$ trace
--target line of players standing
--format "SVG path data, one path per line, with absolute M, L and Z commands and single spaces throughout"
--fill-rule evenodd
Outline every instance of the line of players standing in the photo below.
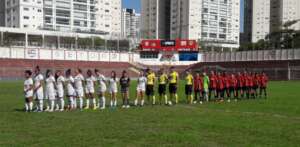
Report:
M 56 71 L 55 75 L 51 70 L 47 70 L 45 79 L 42 74 L 39 67 L 37 66 L 34 71 L 34 77 L 32 80 L 32 72 L 29 70 L 25 71 L 24 93 L 25 95 L 25 107 L 26 111 L 33 111 L 33 100 L 36 100 L 36 111 L 49 111 L 49 112 L 65 110 L 65 102 L 64 100 L 65 94 L 68 99 L 67 109 L 71 110 L 79 108 L 81 109 L 98 109 L 96 108 L 105 109 L 106 105 L 106 99 L 105 97 L 107 90 L 110 95 L 110 106 L 114 108 L 117 104 L 118 83 L 119 83 L 121 95 L 123 102 L 122 108 L 130 108 L 129 98 L 130 79 L 126 71 L 123 71 L 120 79 L 117 78 L 115 71 L 112 71 L 110 77 L 106 78 L 99 70 L 95 69 L 94 71 L 88 70 L 86 79 L 79 68 L 75 70 L 74 77 L 70 69 L 65 72 L 65 77 L 62 72 L 63 71 Z M 233 74 L 220 73 L 216 74 L 212 71 L 210 76 L 207 76 L 205 72 L 201 75 L 197 72 L 194 77 L 191 72 L 187 71 L 185 79 L 185 93 L 189 104 L 190 103 L 209 101 L 214 94 L 215 100 L 224 101 L 225 95 L 230 100 L 233 94 L 235 99 L 246 96 L 248 98 L 252 97 L 254 98 L 258 96 L 257 88 L 260 88 L 260 95 L 264 92 L 266 97 L 266 89 L 268 78 L 265 73 L 259 74 L 251 74 L 246 72 L 242 74 L 238 73 L 237 75 Z M 158 80 L 156 83 L 156 77 L 154 72 L 149 69 L 147 69 L 145 73 L 142 71 L 137 81 L 135 105 L 144 106 L 144 95 L 146 95 L 149 102 L 156 105 L 155 86 L 158 85 L 158 90 L 159 98 L 158 103 L 168 105 L 177 104 L 179 99 L 178 100 L 177 88 L 179 84 L 179 76 L 172 66 L 168 75 L 162 68 L 159 72 Z M 167 94 L 167 84 L 169 89 L 169 100 Z M 96 92 L 99 99 L 98 103 L 95 97 Z M 95 90 L 96 84 L 98 84 L 97 92 Z M 46 109 L 44 110 L 44 101 L 46 104 Z M 84 96 L 86 104 L 84 108 Z

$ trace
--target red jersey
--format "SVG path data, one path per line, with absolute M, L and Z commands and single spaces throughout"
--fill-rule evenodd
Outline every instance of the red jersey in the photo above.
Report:
M 194 90 L 199 90 L 203 89 L 203 81 L 202 77 L 198 76 L 197 78 L 197 76 L 195 77 L 193 83 L 194 81 Z
M 230 81 L 231 77 L 229 76 L 224 76 L 226 77 L 222 77 L 224 78 L 225 86 L 226 88 L 230 88 Z
M 254 76 L 253 81 L 253 86 L 258 87 L 259 85 L 260 80 L 259 76 L 255 75 L 257 76 Z
M 244 86 L 248 87 L 249 85 L 250 87 L 250 79 L 248 75 L 243 75 L 244 81 Z
M 249 85 L 251 87 L 253 87 L 254 83 L 253 79 L 254 81 L 254 79 L 252 75 L 248 75 Z
M 260 87 L 264 87 L 263 88 L 267 87 L 268 79 L 269 78 L 265 75 L 261 75 L 260 80 Z
M 225 87 L 225 81 L 223 76 L 218 76 L 217 81 L 217 87 L 219 90 L 223 90 Z
M 242 75 L 238 75 L 237 78 L 238 83 L 237 84 L 238 87 L 243 87 L 244 85 L 244 79 Z
M 238 84 L 238 81 L 236 77 L 231 77 L 230 80 L 230 87 L 237 88 Z
M 217 76 L 213 75 L 211 75 L 210 78 L 210 88 L 216 89 L 217 87 Z

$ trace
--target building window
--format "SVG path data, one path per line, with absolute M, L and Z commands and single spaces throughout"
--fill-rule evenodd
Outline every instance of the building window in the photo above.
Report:
M 24 16 L 23 18 L 28 20 L 29 18 L 29 16 Z
M 29 8 L 24 7 L 24 11 L 29 11 Z

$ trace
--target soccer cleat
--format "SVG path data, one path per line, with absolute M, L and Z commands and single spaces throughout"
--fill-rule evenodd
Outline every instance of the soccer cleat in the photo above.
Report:
M 197 101 L 192 102 L 195 104 L 197 104 Z
M 62 112 L 65 110 L 63 109 L 58 110 L 61 112 Z
M 200 100 L 200 104 L 203 104 L 202 100 L 201 102 Z
M 126 108 L 126 106 L 124 105 L 122 105 L 122 108 Z
M 227 102 L 230 103 L 231 101 L 232 100 L 228 99 Z
M 90 108 L 88 107 L 87 105 L 84 109 L 86 110 Z
M 126 107 L 127 109 L 130 108 L 130 105 L 127 105 Z

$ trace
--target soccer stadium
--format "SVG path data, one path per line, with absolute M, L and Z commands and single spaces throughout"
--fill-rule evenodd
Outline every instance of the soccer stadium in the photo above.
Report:
M 240 0 L 135 0 L 65 0 L 1 0 L 0 5 L 0 132 L 0 146 L 206 146 L 299 146 L 300 136 L 300 95 L 299 91 L 300 85 L 300 20 L 300 3 L 296 0 Z M 134 4 L 137 10 L 133 9 Z

